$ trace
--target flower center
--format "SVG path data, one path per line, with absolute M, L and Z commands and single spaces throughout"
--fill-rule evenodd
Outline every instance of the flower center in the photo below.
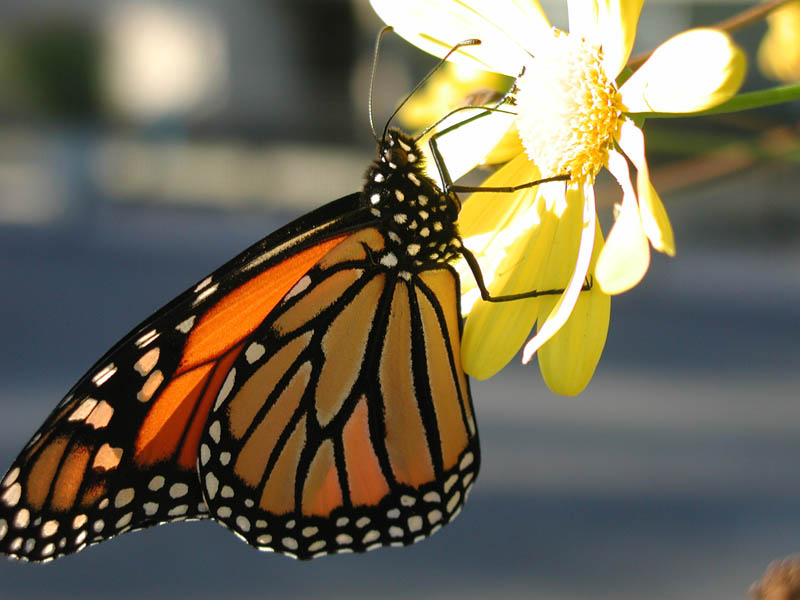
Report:
M 594 177 L 607 160 L 609 148 L 621 124 L 621 115 L 624 110 L 619 93 L 603 69 L 600 49 L 577 37 L 554 29 L 554 35 L 548 51 L 537 56 L 527 65 L 524 73 L 517 81 L 517 126 L 522 143 L 529 157 L 540 169 L 544 178 L 569 173 L 572 183 L 581 184 L 593 181 Z

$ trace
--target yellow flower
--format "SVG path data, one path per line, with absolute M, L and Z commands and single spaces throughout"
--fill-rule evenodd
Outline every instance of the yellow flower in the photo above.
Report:
M 772 11 L 767 18 L 768 29 L 760 45 L 758 52 L 758 63 L 761 70 L 764 74 L 772 79 L 789 83 L 800 81 L 800 1 L 794 0 Z
M 458 222 L 466 244 L 478 257 L 493 296 L 537 289 L 564 289 L 563 295 L 503 303 L 474 302 L 476 293 L 465 281 L 462 306 L 468 314 L 461 351 L 467 372 L 481 379 L 493 375 L 512 358 L 536 322 L 537 334 L 524 346 L 523 361 L 528 362 L 537 351 L 545 382 L 557 393 L 576 394 L 589 382 L 604 346 L 610 310 L 609 294 L 621 293 L 639 283 L 649 265 L 649 246 L 673 256 L 675 251 L 672 229 L 663 205 L 650 182 L 643 133 L 628 114 L 642 112 L 695 112 L 728 100 L 739 89 L 745 73 L 745 56 L 724 33 L 708 29 L 691 30 L 666 41 L 621 87 L 616 82 L 629 57 L 643 0 L 568 0 L 570 34 L 551 28 L 537 0 L 404 0 L 370 0 L 377 13 L 401 35 L 422 49 L 441 56 L 462 39 L 479 38 L 482 44 L 461 48 L 450 60 L 518 77 L 514 124 L 525 150 L 485 181 L 485 186 L 508 186 L 568 173 L 570 181 L 552 183 L 510 194 L 477 193 L 466 202 Z M 605 166 L 620 184 L 623 199 L 605 245 L 596 221 L 593 184 L 596 174 Z M 587 273 L 595 274 L 591 291 L 581 291 Z M 491 116 L 484 119 L 508 128 L 507 119 Z M 457 152 L 444 150 L 447 162 Z M 465 147 L 463 132 L 459 146 Z

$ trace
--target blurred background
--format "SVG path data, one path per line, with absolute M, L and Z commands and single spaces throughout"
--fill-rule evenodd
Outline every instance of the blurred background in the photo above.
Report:
M 383 549 L 363 556 L 336 556 L 304 564 L 255 552 L 213 523 L 175 524 L 124 537 L 44 566 L 0 560 L 0 598 L 184 598 L 385 597 L 595 599 L 742 599 L 770 561 L 800 550 L 800 401 L 800 170 L 800 105 L 794 104 L 719 118 L 647 122 L 648 156 L 677 235 L 678 258 L 655 257 L 644 283 L 614 301 L 608 344 L 593 381 L 579 398 L 555 397 L 543 384 L 535 364 L 523 369 L 517 361 L 489 382 L 472 382 L 485 455 L 480 479 L 462 516 L 434 537 L 409 549 Z M 378 22 L 365 0 L 196 0 L 190 1 L 4 0 L 0 1 L 0 409 L 0 469 L 4 469 L 74 381 L 114 342 L 148 314 L 242 249 L 302 212 L 358 189 L 374 146 L 367 120 L 367 81 Z M 688 26 L 715 23 L 749 4 L 677 0 L 646 3 L 635 52 L 646 51 Z M 376 87 L 376 120 L 379 124 L 435 61 L 397 39 L 386 40 Z M 749 90 L 774 85 L 757 70 L 754 56 L 767 27 L 763 22 L 735 35 L 750 55 Z M 542 2 L 554 25 L 567 27 L 564 2 Z M 606 225 L 619 190 L 609 183 L 600 190 Z

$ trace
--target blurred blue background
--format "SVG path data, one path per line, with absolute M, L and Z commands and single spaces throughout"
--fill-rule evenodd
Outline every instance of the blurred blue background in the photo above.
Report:
M 411 547 L 301 563 L 255 552 L 213 523 L 176 524 L 127 536 L 44 566 L 0 560 L 0 598 L 184 598 L 383 597 L 595 599 L 741 599 L 769 561 L 800 550 L 800 401 L 800 210 L 798 205 L 798 105 L 714 119 L 648 124 L 649 157 L 677 234 L 678 258 L 655 258 L 643 285 L 614 300 L 607 348 L 591 385 L 577 398 L 555 397 L 541 381 L 537 368 L 513 364 L 489 382 L 472 382 L 484 453 L 481 477 L 461 517 L 431 539 Z M 66 391 L 94 360 L 141 319 L 233 255 L 290 218 L 358 188 L 374 147 L 366 118 L 367 80 L 374 37 L 380 26 L 365 1 L 212 0 L 147 2 L 90 0 L 0 1 L 0 396 L 0 469 L 4 469 Z M 642 16 L 637 51 L 645 51 L 689 25 L 714 23 L 747 5 L 681 2 L 648 3 Z M 384 116 L 432 64 L 433 59 L 391 38 L 382 52 L 375 111 Z M 736 35 L 751 55 L 765 29 L 761 23 Z M 619 193 L 613 185 L 600 185 L 605 214 Z M 562 2 L 544 4 L 556 25 L 566 21 Z M 747 86 L 768 86 L 753 68 Z

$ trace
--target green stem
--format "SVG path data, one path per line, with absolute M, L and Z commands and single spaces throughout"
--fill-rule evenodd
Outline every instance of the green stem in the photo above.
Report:
M 653 112 L 629 113 L 629 117 L 650 119 L 655 118 L 671 118 L 703 116 L 744 111 L 792 101 L 800 99 L 800 84 L 789 84 L 791 85 L 780 86 L 764 90 L 740 94 L 713 108 L 697 112 L 687 113 L 669 113 Z

